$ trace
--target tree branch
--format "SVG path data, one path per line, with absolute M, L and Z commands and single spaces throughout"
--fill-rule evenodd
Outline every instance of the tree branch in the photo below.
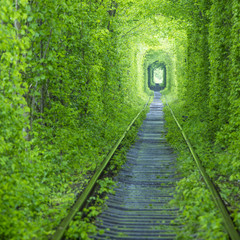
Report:
M 49 47 L 50 42 L 52 35 L 52 28 L 50 31 L 50 34 L 46 48 L 43 55 L 43 58 L 46 58 L 47 51 Z
M 18 32 L 19 30 L 20 32 L 21 26 L 21 25 L 17 19 L 14 21 L 14 26 Z M 18 6 L 19 8 L 18 4 L 18 0 L 16 0 L 15 4 L 16 6 L 15 5 L 15 10 L 18 11 Z
M 122 38 L 124 37 L 133 30 L 137 28 L 143 24 L 143 22 L 138 25 L 134 27 L 127 32 L 120 37 Z

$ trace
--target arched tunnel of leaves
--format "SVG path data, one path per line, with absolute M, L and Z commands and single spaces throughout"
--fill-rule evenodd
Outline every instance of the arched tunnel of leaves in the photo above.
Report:
M 109 0 L 103 1 L 81 0 L 0 0 L 0 161 L 0 239 L 47 239 L 52 233 L 100 163 L 104 158 L 114 142 L 146 101 L 151 93 L 149 88 L 148 67 L 155 62 L 165 63 L 166 87 L 163 91 L 181 121 L 182 125 L 208 172 L 219 188 L 237 227 L 240 228 L 240 201 L 239 196 L 240 160 L 240 99 L 239 89 L 240 77 L 240 65 L 239 56 L 240 48 L 239 33 L 240 5 L 239 0 L 230 0 L 224 3 L 219 0 L 151 0 Z M 166 117 L 168 129 L 168 139 L 179 152 L 179 168 L 186 176 L 179 184 L 176 205 L 182 209 L 184 225 L 179 234 L 182 238 L 215 239 L 228 239 L 221 220 L 184 146 L 166 109 Z
M 166 88 L 166 82 L 167 84 L 166 77 L 166 67 L 165 63 L 160 63 L 159 61 L 155 61 L 155 62 L 149 65 L 148 68 L 148 85 L 149 89 L 153 90 L 154 91 L 158 91 L 162 90 Z M 158 78 L 162 78 L 161 82 L 160 83 L 156 82 L 155 77 L 156 79 L 156 75 L 155 71 L 159 69 L 161 72 L 162 70 L 162 76 L 158 76 Z
M 173 66 L 173 59 L 171 59 L 170 53 L 167 52 L 162 50 L 157 50 L 151 49 L 146 52 L 146 53 L 144 61 L 144 74 L 145 76 L 144 80 L 145 80 L 147 84 L 147 88 L 151 89 L 152 90 L 157 90 L 157 91 L 165 89 L 169 92 L 175 88 L 171 87 L 175 85 L 175 80 L 176 80 L 173 74 L 174 71 Z M 156 84 L 154 80 L 154 71 L 157 69 L 161 69 L 163 72 L 163 80 L 161 84 L 157 85 Z

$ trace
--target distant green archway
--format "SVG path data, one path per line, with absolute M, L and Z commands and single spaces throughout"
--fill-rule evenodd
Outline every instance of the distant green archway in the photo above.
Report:
M 173 72 L 174 72 L 172 59 L 168 53 L 161 50 L 157 50 L 151 49 L 150 50 L 146 52 L 144 62 L 144 77 L 146 93 L 149 89 L 153 91 L 158 91 L 166 89 L 166 90 L 170 90 L 172 86 L 174 83 L 174 77 Z
M 164 62 L 154 61 L 156 62 L 154 62 L 148 66 L 148 86 L 151 90 L 158 91 L 163 90 L 166 86 L 166 66 Z

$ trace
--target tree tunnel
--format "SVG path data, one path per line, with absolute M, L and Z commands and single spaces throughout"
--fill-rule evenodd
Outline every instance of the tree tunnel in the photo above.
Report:
M 153 91 L 167 90 L 168 92 L 175 85 L 174 81 L 174 67 L 173 60 L 170 54 L 162 50 L 157 49 L 150 49 L 150 50 L 146 52 L 144 62 L 144 76 L 145 86 L 146 92 L 148 88 L 149 89 Z
M 166 66 L 164 62 L 154 61 L 156 62 L 154 62 L 148 66 L 148 86 L 151 90 L 158 91 L 163 90 L 166 86 Z

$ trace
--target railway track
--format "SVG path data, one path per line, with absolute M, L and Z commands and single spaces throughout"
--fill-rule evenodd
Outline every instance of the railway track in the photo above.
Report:
M 164 127 L 163 105 L 160 99 L 160 93 L 155 92 L 155 96 L 153 101 L 150 106 L 150 110 L 138 134 L 139 138 L 127 154 L 127 161 L 116 178 L 117 184 L 114 195 L 110 195 L 107 203 L 107 208 L 97 219 L 97 223 L 98 229 L 104 230 L 104 234 L 95 236 L 94 239 L 172 239 L 176 238 L 173 232 L 171 221 L 175 219 L 178 209 L 171 208 L 168 203 L 172 199 L 176 182 L 178 178 L 175 167 L 176 159 L 172 149 L 168 144 L 165 138 L 166 129 Z
M 93 239 L 126 239 L 124 240 L 159 239 L 166 240 L 175 239 L 174 229 L 181 227 L 172 223 L 178 214 L 178 210 L 171 207 L 168 202 L 173 198 L 175 186 L 180 177 L 179 176 L 176 169 L 176 157 L 172 149 L 168 144 L 165 138 L 166 129 L 164 127 L 163 104 L 160 98 L 160 93 L 155 92 L 153 101 L 150 106 L 150 111 L 143 123 L 138 134 L 138 139 L 127 153 L 127 161 L 114 180 L 118 181 L 114 196 L 110 194 L 106 203 L 108 207 L 96 218 L 96 223 L 98 230 L 104 230 L 103 234 L 90 237 Z M 82 210 L 96 185 L 97 181 L 102 174 L 116 150 L 121 143 L 130 128 L 144 109 L 144 107 L 129 125 L 121 137 L 116 143 L 94 175 L 86 188 L 56 230 L 52 238 L 54 240 L 58 240 L 62 239 L 69 224 L 78 211 Z M 221 213 L 225 227 L 230 239 L 235 240 L 240 240 L 240 236 L 234 225 L 226 207 L 214 184 L 207 174 L 187 137 L 169 105 L 167 104 L 186 142 L 198 169 L 204 180 L 220 213 Z

